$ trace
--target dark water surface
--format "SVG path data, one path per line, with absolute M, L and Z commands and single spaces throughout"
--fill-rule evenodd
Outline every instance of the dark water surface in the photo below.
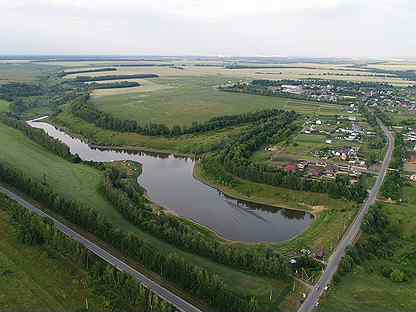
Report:
M 80 155 L 81 160 L 103 162 L 126 160 L 140 162 L 143 166 L 143 172 L 138 181 L 146 190 L 151 200 L 163 207 L 170 209 L 180 216 L 190 219 L 215 231 L 226 239 L 247 242 L 277 242 L 286 240 L 305 231 L 313 220 L 313 215 L 304 212 L 285 209 L 279 209 L 263 205 L 249 203 L 227 197 L 216 189 L 206 185 L 195 179 L 192 174 L 195 163 L 193 159 L 168 155 L 163 155 L 140 152 L 131 152 L 95 149 L 77 138 L 73 138 L 64 132 L 47 123 L 31 121 L 27 123 L 33 127 L 43 129 L 52 137 L 58 139 L 70 147 L 71 153 Z

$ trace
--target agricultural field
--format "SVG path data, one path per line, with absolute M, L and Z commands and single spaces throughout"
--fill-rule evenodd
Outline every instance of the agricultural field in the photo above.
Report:
M 416 310 L 416 298 L 414 295 L 416 291 L 416 282 L 413 275 L 409 281 L 398 283 L 375 272 L 376 268 L 383 267 L 383 260 L 371 259 L 362 266 L 355 267 L 353 272 L 342 277 L 340 282 L 331 289 L 327 297 L 322 300 L 319 311 L 361 311 L 366 312 L 375 311 L 412 311 Z M 416 242 L 414 232 L 416 228 L 416 184 L 412 184 L 404 188 L 403 202 L 394 204 L 383 204 L 383 209 L 387 210 L 390 221 L 399 224 L 402 235 L 394 253 L 399 263 L 402 256 L 407 255 L 413 251 Z M 409 269 L 414 272 L 414 263 L 410 262 L 403 262 L 403 266 L 413 266 Z
M 190 126 L 194 120 L 205 121 L 215 116 L 238 114 L 260 110 L 276 108 L 295 111 L 301 113 L 308 114 L 329 115 L 342 114 L 345 110 L 343 106 L 282 98 L 272 98 L 261 96 L 219 91 L 216 87 L 226 80 L 215 78 L 204 78 L 196 80 L 190 77 L 178 79 L 161 79 L 154 82 L 167 87 L 149 92 L 133 93 L 121 95 L 101 96 L 93 96 L 91 101 L 96 107 L 121 119 L 133 119 L 146 122 L 162 123 L 171 126 L 179 124 Z
M 105 299 L 93 292 L 89 286 L 87 273 L 70 261 L 61 256 L 48 252 L 40 246 L 30 246 L 24 245 L 18 241 L 16 229 L 10 224 L 9 217 L 5 211 L 5 204 L 0 197 L 0 311 L 62 311 L 71 306 L 71 311 L 84 309 L 88 299 L 88 305 L 91 310 L 110 311 L 109 307 L 106 307 Z

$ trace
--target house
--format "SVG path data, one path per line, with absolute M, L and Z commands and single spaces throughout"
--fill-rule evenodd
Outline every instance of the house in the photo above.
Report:
M 305 160 L 302 160 L 297 163 L 297 168 L 301 170 L 303 170 L 308 166 L 309 162 Z
M 410 176 L 410 180 L 414 182 L 416 182 L 416 174 L 414 174 Z
M 332 140 L 330 139 L 328 139 L 324 142 L 327 144 L 332 144 Z
M 296 172 L 296 168 L 298 167 L 294 164 L 290 163 L 291 164 L 287 164 L 285 168 L 285 171 L 288 173 L 292 173 Z

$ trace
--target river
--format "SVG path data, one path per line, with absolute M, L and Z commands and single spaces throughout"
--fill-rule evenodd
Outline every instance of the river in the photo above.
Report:
M 178 157 L 171 154 L 158 154 L 142 152 L 132 152 L 113 150 L 103 150 L 92 148 L 80 139 L 72 137 L 64 132 L 45 122 L 37 121 L 29 121 L 28 124 L 33 127 L 42 129 L 52 137 L 58 139 L 69 147 L 72 154 L 78 154 L 81 159 L 87 161 L 106 162 L 126 160 L 138 162 L 143 166 L 142 174 L 138 179 L 138 183 L 146 189 L 148 197 L 158 205 L 170 210 L 181 216 L 211 229 L 224 238 L 230 240 L 253 243 L 258 242 L 279 242 L 287 240 L 305 231 L 313 220 L 313 215 L 300 211 L 266 206 L 229 198 L 219 191 L 199 181 L 193 177 L 194 160 L 186 157 Z

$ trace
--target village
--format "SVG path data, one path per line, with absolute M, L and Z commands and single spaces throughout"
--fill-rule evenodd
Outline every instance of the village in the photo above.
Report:
M 376 132 L 369 129 L 368 124 L 362 121 L 358 121 L 356 116 L 339 116 L 322 118 L 310 117 L 305 118 L 302 131 L 294 140 L 293 147 L 272 146 L 266 147 L 265 151 L 270 153 L 270 161 L 277 164 L 285 171 L 294 174 L 298 174 L 314 180 L 321 179 L 335 179 L 338 175 L 349 176 L 351 183 L 357 182 L 362 174 L 371 173 L 364 151 L 366 143 L 371 137 L 376 135 Z M 351 113 L 355 111 L 354 105 L 348 108 Z M 302 143 L 306 141 L 309 143 Z

